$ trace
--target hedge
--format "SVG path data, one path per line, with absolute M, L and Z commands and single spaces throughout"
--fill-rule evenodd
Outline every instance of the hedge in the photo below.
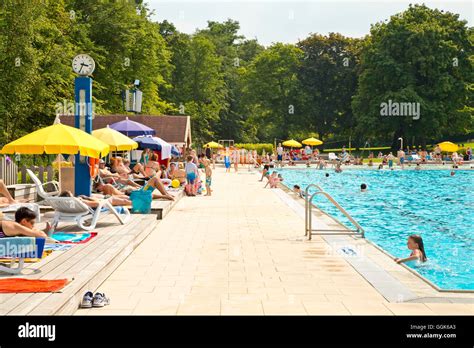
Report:
M 273 144 L 269 143 L 238 143 L 233 145 L 238 148 L 242 148 L 246 150 L 256 150 L 259 155 L 261 155 L 264 149 L 266 153 L 273 152 Z

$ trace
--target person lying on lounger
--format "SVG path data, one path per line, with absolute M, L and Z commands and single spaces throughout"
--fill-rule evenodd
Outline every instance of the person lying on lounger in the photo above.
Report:
M 12 197 L 3 181 L 3 180 L 0 179 L 0 207 L 6 207 L 13 204 L 20 203 Z
M 124 174 L 123 170 L 121 175 L 118 171 L 117 172 L 118 166 L 114 167 L 115 173 L 113 173 L 105 167 L 105 163 L 102 159 L 99 163 L 99 175 L 106 180 L 110 179 L 115 182 L 117 182 L 124 185 L 128 185 L 139 189 L 140 185 L 136 184 L 133 180 L 129 179 L 128 174 Z M 111 162 L 113 163 L 117 163 L 117 159 L 114 159 L 116 160 Z
M 98 207 L 100 202 L 100 198 L 92 196 L 79 195 L 81 196 L 76 197 L 88 206 L 92 208 L 96 208 Z M 131 201 L 128 196 L 123 197 L 121 196 L 114 196 L 112 195 L 109 199 L 110 203 L 114 206 L 118 206 L 131 205 Z M 60 193 L 59 197 L 74 197 L 74 196 L 71 191 L 64 191 Z
M 48 238 L 47 233 L 51 230 L 51 226 L 48 222 L 45 231 L 42 231 L 36 228 L 35 229 L 35 224 L 37 216 L 33 211 L 26 207 L 20 207 L 15 214 L 15 221 L 11 221 L 3 220 L 0 221 L 0 238 L 20 236 L 29 237 L 39 237 Z
M 105 195 L 116 196 L 124 198 L 128 198 L 130 193 L 138 189 L 142 189 L 142 187 L 137 188 L 129 186 L 122 188 L 117 188 L 110 184 L 106 184 L 100 180 L 94 180 L 94 189 L 99 192 Z M 154 189 L 158 190 L 161 194 L 153 193 L 152 195 L 153 199 L 159 199 L 174 200 L 173 196 L 167 192 L 163 184 L 160 179 L 156 175 L 149 180 L 145 183 L 144 187 L 151 187 Z
M 136 163 L 132 169 L 130 166 L 131 163 L 129 159 L 125 158 L 120 160 L 122 164 L 121 169 L 124 173 L 128 173 L 128 175 L 132 175 L 134 179 L 145 179 L 150 177 L 146 175 L 145 168 L 141 163 Z

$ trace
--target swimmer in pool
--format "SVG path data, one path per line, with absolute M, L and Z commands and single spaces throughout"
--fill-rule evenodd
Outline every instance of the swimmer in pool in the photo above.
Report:
M 367 190 L 367 185 L 364 183 L 360 185 L 361 192 L 366 192 Z
M 304 198 L 305 194 L 301 189 L 299 185 L 294 185 L 293 188 L 293 192 L 299 196 L 297 197 Z
M 409 257 L 405 258 L 397 258 L 396 257 L 395 262 L 399 263 L 403 263 L 415 260 L 416 261 L 424 262 L 428 260 L 427 259 L 422 238 L 421 236 L 417 235 L 412 235 L 408 237 L 407 244 L 408 249 L 412 251 Z

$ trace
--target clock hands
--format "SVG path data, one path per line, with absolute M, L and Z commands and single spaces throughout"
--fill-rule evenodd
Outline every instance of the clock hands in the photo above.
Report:
M 82 61 L 81 63 L 81 67 L 79 71 L 79 73 L 81 73 L 84 66 L 88 67 L 91 65 L 89 64 L 84 64 Z

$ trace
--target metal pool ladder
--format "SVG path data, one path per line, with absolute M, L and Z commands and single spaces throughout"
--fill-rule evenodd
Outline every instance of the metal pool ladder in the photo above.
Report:
M 360 236 L 364 238 L 365 231 L 363 229 L 354 219 L 330 194 L 326 192 L 319 186 L 315 184 L 311 184 L 306 187 L 305 192 L 305 236 L 308 237 L 308 240 L 311 240 L 313 234 L 320 235 L 356 235 Z M 326 197 L 338 210 L 346 216 L 356 229 L 352 230 L 342 229 L 335 230 L 327 229 L 323 230 L 319 229 L 312 229 L 312 208 L 315 206 L 311 203 L 316 195 L 322 195 Z M 309 190 L 312 186 L 318 190 L 310 196 L 309 194 Z

